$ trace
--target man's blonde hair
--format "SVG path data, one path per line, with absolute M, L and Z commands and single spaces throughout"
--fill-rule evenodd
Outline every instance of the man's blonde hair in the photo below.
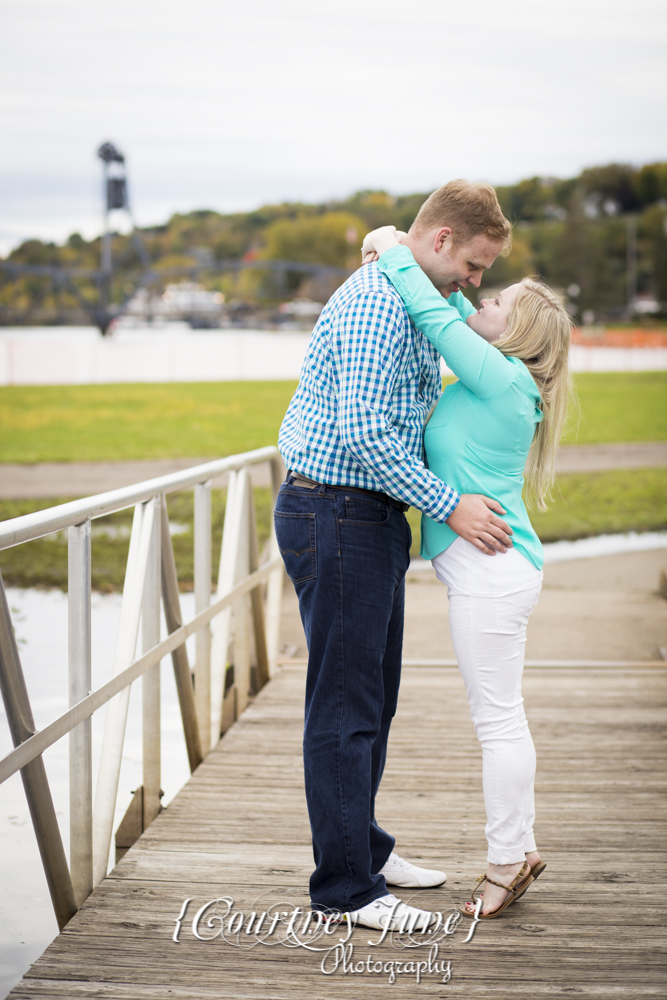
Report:
M 543 511 L 550 499 L 555 476 L 555 461 L 569 404 L 576 406 L 568 369 L 568 360 L 572 320 L 559 298 L 547 285 L 527 277 L 520 282 L 519 291 L 509 316 L 507 330 L 493 346 L 506 356 L 516 357 L 523 361 L 533 377 L 541 396 L 542 421 L 538 424 L 529 455 L 526 471 L 527 499 Z
M 512 226 L 502 213 L 494 188 L 487 183 L 453 180 L 432 193 L 422 206 L 413 224 L 413 229 L 421 235 L 435 228 L 446 226 L 452 230 L 452 242 L 458 245 L 467 243 L 475 237 L 484 236 L 491 240 L 502 244 L 500 256 L 508 256 L 512 245 Z

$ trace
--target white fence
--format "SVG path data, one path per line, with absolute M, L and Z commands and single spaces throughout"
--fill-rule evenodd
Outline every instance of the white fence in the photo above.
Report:
M 608 372 L 619 371 L 623 372 L 667 370 L 667 347 L 612 347 L 573 345 L 570 349 L 570 367 L 573 372 Z
M 185 327 L 175 330 L 169 327 L 150 329 L 123 329 L 104 339 L 94 328 L 0 328 L 0 385 L 85 384 L 144 382 L 230 381 L 298 379 L 310 337 L 309 333 L 292 331 L 222 330 L 192 331 Z M 570 354 L 573 371 L 626 371 L 667 370 L 667 348 L 635 348 L 593 347 L 574 345 Z M 443 362 L 443 374 L 449 372 Z
M 194 770 L 275 669 L 279 640 L 282 562 L 272 530 L 267 560 L 260 564 L 249 466 L 270 462 L 274 500 L 285 470 L 276 447 L 268 447 L 0 523 L 0 550 L 64 529 L 68 530 L 69 710 L 36 733 L 4 589 L 0 579 L 0 685 L 15 749 L 0 761 L 0 783 L 20 769 L 57 920 L 61 929 L 107 871 L 131 683 L 142 677 L 143 719 L 143 785 L 139 792 L 139 829 L 145 829 L 160 811 L 160 660 L 171 653 L 190 768 Z M 131 506 L 134 512 L 112 678 L 91 693 L 91 520 Z M 194 535 L 195 618 L 182 624 L 178 585 L 166 507 L 166 494 L 188 488 L 195 488 Z M 69 732 L 70 738 L 70 866 L 66 860 L 41 753 Z M 211 480 L 226 471 L 229 479 L 216 593 L 212 595 Z M 93 805 L 91 715 L 108 702 L 99 772 Z M 189 669 L 185 640 L 196 634 L 194 676 Z M 168 636 L 160 642 L 160 606 L 164 609 Z M 229 644 L 232 648 L 233 683 L 227 684 Z
M 298 379 L 310 334 L 298 332 L 235 330 L 193 331 L 185 327 L 174 330 L 168 328 L 120 330 L 105 338 L 94 328 L 33 328 L 0 330 L 0 385 L 78 384 L 263 380 Z

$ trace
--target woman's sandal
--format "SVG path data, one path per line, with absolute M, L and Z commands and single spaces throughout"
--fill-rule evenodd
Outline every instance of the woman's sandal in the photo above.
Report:
M 545 862 L 541 861 L 533 867 L 530 872 L 533 882 L 541 875 L 547 866 Z M 514 897 L 515 902 L 523 895 L 531 883 L 527 882 L 525 886 L 521 887 Z
M 487 913 L 479 913 L 478 919 L 491 919 L 498 916 L 522 894 L 534 880 L 529 863 L 525 861 L 518 873 L 509 885 L 505 885 L 490 878 L 485 874 L 481 875 L 476 881 L 476 885 L 471 894 L 471 900 L 476 909 L 477 900 L 474 895 L 480 884 L 484 881 L 491 883 L 509 892 L 509 894 L 499 908 Z M 463 915 L 471 918 L 475 917 L 475 912 L 468 910 L 464 905 L 458 909 Z
M 546 862 L 541 861 L 531 868 L 530 874 L 532 875 L 532 881 L 534 882 L 543 872 L 547 866 Z M 515 893 L 514 899 L 515 903 L 525 892 L 531 883 L 526 881 L 526 884 Z
M 547 866 L 545 862 L 541 861 L 531 869 L 531 873 L 533 880 L 537 879 Z

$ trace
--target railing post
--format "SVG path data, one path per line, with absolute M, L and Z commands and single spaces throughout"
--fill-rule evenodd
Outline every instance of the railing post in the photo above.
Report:
M 266 617 L 266 631 L 267 651 L 269 666 L 269 675 L 273 676 L 276 671 L 279 652 L 280 640 L 281 608 L 283 587 L 283 567 L 281 561 L 277 568 L 270 573 L 267 584 Z M 285 470 L 281 458 L 277 456 L 270 461 L 272 483 L 273 509 L 281 484 L 285 477 Z M 281 556 L 275 533 L 275 527 L 271 516 L 270 537 L 270 555 L 272 559 Z
M 220 599 L 232 590 L 235 582 L 241 509 L 239 498 L 243 490 L 243 478 L 240 473 L 233 471 L 229 474 L 217 585 L 216 597 Z M 228 606 L 214 620 L 212 625 L 211 680 L 211 743 L 217 743 L 221 730 L 225 697 L 225 686 L 228 652 L 231 630 L 231 617 L 232 609 Z M 234 699 L 234 693 L 230 690 L 229 698 Z
M 240 715 L 247 706 L 251 695 L 250 652 L 250 631 L 248 599 L 247 595 L 234 602 L 232 609 L 234 664 L 234 674 L 237 693 L 237 710 Z M 249 506 L 246 492 L 252 489 L 248 468 L 244 467 L 239 473 L 237 489 L 238 519 L 238 533 L 236 539 L 237 551 L 234 583 L 239 582 L 249 574 Z
M 210 605 L 211 591 L 211 481 L 196 485 L 194 489 L 194 572 L 195 614 L 199 613 Z M 211 629 L 209 624 L 196 633 L 195 680 L 195 697 L 202 745 L 207 751 L 211 744 L 211 673 L 210 669 L 211 651 Z
M 89 518 L 82 523 L 70 526 L 68 530 L 68 617 L 69 639 L 69 706 L 73 707 L 91 692 L 92 685 L 91 670 L 91 523 Z M 92 762 L 91 717 L 78 725 L 69 735 L 70 856 L 71 879 L 79 907 L 93 889 L 92 788 Z
M 93 883 L 98 884 L 106 875 L 111 841 L 130 691 L 128 686 L 110 701 L 107 711 L 93 813 Z M 120 620 L 112 676 L 116 675 L 131 664 L 135 657 L 142 603 L 156 504 L 154 500 L 136 504 L 126 571 Z
M 184 643 L 172 652 L 172 661 L 190 769 L 194 771 L 202 761 L 203 757 L 195 704 L 194 692 L 186 647 Z M 182 619 L 176 569 L 169 529 L 168 512 L 164 496 L 161 498 L 161 554 L 163 603 L 168 633 L 172 633 L 182 626 Z
M 143 829 L 147 828 L 160 811 L 161 771 L 160 677 L 161 664 L 157 663 L 142 676 L 143 752 Z M 160 642 L 160 511 L 156 509 L 156 515 L 153 520 L 144 591 L 142 615 L 142 640 L 143 652 L 147 651 Z M 160 496 L 155 503 L 161 508 L 162 500 Z
M 252 614 L 255 651 L 257 663 L 257 674 L 258 688 L 262 688 L 270 678 L 267 650 L 263 593 L 264 586 L 261 584 L 250 593 Z M 258 570 L 259 562 L 258 541 L 253 491 L 251 487 L 248 491 L 247 502 L 248 549 L 248 564 L 250 574 Z
M 22 780 L 47 881 L 59 928 L 62 929 L 76 912 L 77 906 L 43 760 L 41 754 L 21 769 Z M 0 686 L 13 743 L 17 746 L 36 732 L 3 583 L 0 575 Z

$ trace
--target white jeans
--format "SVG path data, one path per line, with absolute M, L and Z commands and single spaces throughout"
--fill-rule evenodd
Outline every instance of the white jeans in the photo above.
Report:
M 482 747 L 484 796 L 487 818 L 488 862 L 496 864 L 507 864 L 523 861 L 526 853 L 537 850 L 533 831 L 534 803 L 535 750 L 523 706 L 521 683 L 524 662 L 527 620 L 538 599 L 543 575 L 516 549 L 490 557 L 459 537 L 449 548 L 432 560 L 438 579 L 448 586 L 450 630 L 455 651 L 466 689 L 474 729 Z

